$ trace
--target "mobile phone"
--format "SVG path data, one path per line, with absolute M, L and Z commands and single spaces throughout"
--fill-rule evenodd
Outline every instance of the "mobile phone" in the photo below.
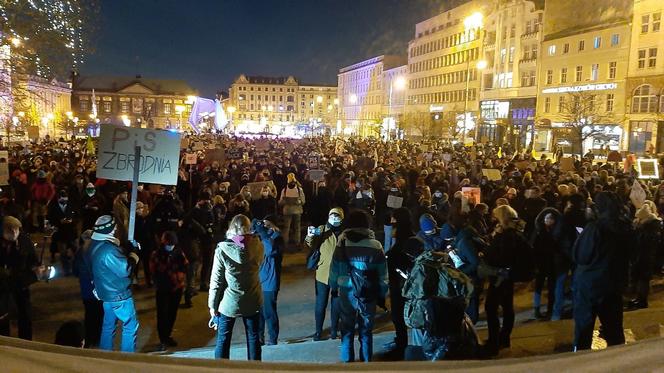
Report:
M 53 266 L 47 266 L 47 272 L 48 274 L 47 279 L 50 280 L 54 279 L 56 275 L 56 268 Z

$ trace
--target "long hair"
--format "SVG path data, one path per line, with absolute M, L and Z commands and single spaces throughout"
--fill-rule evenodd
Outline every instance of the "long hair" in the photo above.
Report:
M 493 211 L 493 215 L 497 220 L 499 225 L 504 229 L 510 228 L 514 228 L 517 222 L 518 216 L 517 212 L 511 207 L 506 205 L 496 207 Z
M 249 234 L 251 229 L 251 223 L 248 217 L 242 214 L 237 214 L 239 215 L 234 216 L 229 224 L 228 231 L 227 229 L 226 236 L 228 239 L 232 239 L 234 237 L 242 235 Z

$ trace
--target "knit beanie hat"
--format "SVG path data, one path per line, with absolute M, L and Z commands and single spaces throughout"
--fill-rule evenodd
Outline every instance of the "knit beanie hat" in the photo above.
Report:
M 420 225 L 420 229 L 424 232 L 428 232 L 433 231 L 437 228 L 437 223 L 434 218 L 431 214 L 424 214 L 420 217 L 419 221 Z
M 294 173 L 291 173 L 287 174 L 287 181 L 288 183 L 295 182 L 296 182 L 296 178 Z
M 111 233 L 114 229 L 116 225 L 115 219 L 110 215 L 101 215 L 96 221 L 93 229 L 95 233 L 106 234 Z
M 343 209 L 339 207 L 334 207 L 336 208 L 333 208 L 329 211 L 328 216 L 332 214 L 336 214 L 340 216 L 341 219 L 344 219 L 344 213 Z

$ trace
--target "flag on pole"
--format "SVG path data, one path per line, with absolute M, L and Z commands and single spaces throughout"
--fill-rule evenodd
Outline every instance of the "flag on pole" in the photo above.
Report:
M 499 147 L 498 153 L 497 154 L 498 158 L 502 158 L 503 156 L 502 151 L 502 147 Z
M 87 137 L 86 146 L 87 153 L 90 157 L 91 156 L 95 155 L 95 148 L 94 143 L 91 136 L 89 136 Z
M 532 157 L 537 160 L 540 156 L 539 155 L 535 150 L 534 147 L 531 152 Z

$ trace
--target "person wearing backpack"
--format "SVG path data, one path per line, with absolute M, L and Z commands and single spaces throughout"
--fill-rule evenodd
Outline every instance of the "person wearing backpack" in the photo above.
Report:
M 497 268 L 495 275 L 489 276 L 489 284 L 485 304 L 485 309 L 488 327 L 488 340 L 485 346 L 488 356 L 495 356 L 501 348 L 510 348 L 510 338 L 515 318 L 513 297 L 514 293 L 514 282 L 526 281 L 529 277 L 528 270 L 532 268 L 532 263 L 527 257 L 531 250 L 528 243 L 519 229 L 519 219 L 516 211 L 507 204 L 494 209 L 493 215 L 497 222 L 493 237 L 490 244 L 485 253 L 485 263 L 489 266 Z M 502 308 L 503 322 L 501 327 L 498 315 L 498 307 Z
M 330 339 L 336 339 L 337 337 L 339 316 L 338 291 L 331 292 L 329 281 L 332 258 L 338 242 L 338 237 L 343 230 L 344 210 L 338 207 L 330 209 L 328 216 L 328 222 L 324 225 L 317 227 L 309 227 L 308 233 L 305 239 L 305 244 L 312 249 L 307 262 L 308 269 L 316 271 L 315 282 L 315 294 L 316 298 L 315 315 L 315 332 L 313 338 L 314 342 L 321 340 L 322 331 L 325 318 L 326 310 L 329 300 L 331 304 L 330 309 L 331 324 Z
M 301 222 L 301 216 L 303 213 L 303 206 L 305 203 L 305 195 L 302 187 L 292 172 L 287 175 L 287 186 L 282 190 L 279 202 L 279 206 L 282 206 L 283 222 L 284 226 L 282 230 L 282 234 L 286 245 L 290 243 L 289 239 L 292 227 L 294 235 L 293 240 L 296 245 L 299 246 L 301 242 L 300 228 Z
M 360 353 L 362 361 L 367 362 L 371 361 L 373 350 L 373 328 L 376 305 L 384 301 L 388 288 L 386 259 L 379 241 L 375 240 L 375 234 L 370 228 L 369 216 L 363 211 L 357 210 L 352 212 L 346 221 L 347 227 L 339 237 L 339 243 L 334 253 L 330 270 L 329 282 L 331 291 L 338 291 L 341 316 L 341 361 L 346 362 L 354 362 L 354 344 L 355 326 L 357 323 L 360 345 Z

